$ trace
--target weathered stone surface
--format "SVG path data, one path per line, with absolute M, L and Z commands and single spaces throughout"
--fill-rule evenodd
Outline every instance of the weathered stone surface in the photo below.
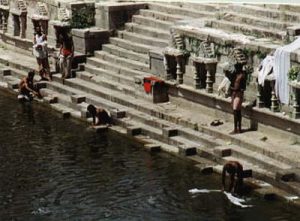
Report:
M 113 110 L 110 111 L 112 116 L 112 117 L 117 118 L 122 118 L 126 117 L 126 111 L 113 109 Z
M 86 98 L 86 96 L 84 95 L 71 95 L 71 99 L 72 103 L 76 103 L 76 104 L 80 103 L 85 102 Z
M 285 181 L 283 182 L 294 181 L 295 179 L 295 172 L 294 174 L 293 170 L 280 170 L 276 172 L 276 180 L 279 181 Z
M 18 89 L 19 85 L 19 81 L 9 81 L 7 82 L 8 88 L 13 89 Z
M 177 136 L 178 134 L 178 130 L 176 128 L 172 128 L 167 127 L 163 128 L 162 127 L 163 136 L 166 137 L 170 137 Z
M 213 150 L 215 155 L 219 157 L 224 157 L 231 156 L 231 148 L 224 146 L 219 147 L 214 148 L 214 150 Z
M 179 153 L 186 156 L 196 155 L 197 153 L 197 148 L 193 146 L 187 145 L 180 145 L 178 147 L 179 149 Z
M 11 70 L 9 69 L 2 69 L 1 68 L 0 73 L 2 76 L 7 76 L 11 75 Z
M 198 164 L 194 166 L 199 169 L 200 169 L 201 173 L 204 174 L 208 175 L 213 173 L 213 166 L 209 165 L 202 164 Z
M 161 150 L 161 145 L 157 144 L 145 144 L 144 147 L 145 148 L 149 151 L 152 152 L 160 152 Z
M 130 126 L 126 128 L 127 130 L 127 135 L 131 136 L 135 136 L 141 134 L 142 130 L 140 127 L 134 126 Z

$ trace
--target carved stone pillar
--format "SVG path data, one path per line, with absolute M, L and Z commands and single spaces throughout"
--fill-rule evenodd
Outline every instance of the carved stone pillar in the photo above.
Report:
M 26 19 L 27 14 L 26 12 L 26 14 L 22 14 L 20 17 L 20 37 L 22 38 L 26 38 L 27 21 L 27 17 Z
M 192 59 L 195 72 L 194 79 L 194 83 L 195 89 L 197 89 L 206 88 L 207 93 L 213 93 L 213 84 L 215 81 L 214 79 L 216 71 L 217 59 L 215 58 L 194 57 L 193 57 Z
M 164 56 L 164 62 L 166 74 L 166 77 L 164 77 L 168 80 L 172 79 L 173 77 L 171 71 L 175 68 L 170 66 L 171 62 L 170 61 L 171 58 L 174 58 L 176 62 L 176 77 L 178 85 L 183 83 L 183 79 L 185 60 L 185 54 L 181 50 L 173 48 L 168 47 L 166 48 L 165 48 L 163 52 Z
M 275 79 L 273 80 L 271 80 L 270 83 L 272 91 L 271 94 L 271 111 L 274 112 L 278 112 L 279 110 L 278 100 L 275 93 Z
M 8 21 L 9 13 L 8 11 L 7 11 L 3 13 L 4 18 L 3 19 L 3 31 L 4 33 L 7 32 Z
M 176 64 L 176 69 L 177 83 L 179 84 L 183 84 L 183 62 L 184 64 L 183 59 L 183 55 L 181 54 L 177 54 L 176 56 L 175 54 Z
M 300 90 L 300 82 L 290 82 L 290 86 L 291 86 L 295 96 L 293 98 L 293 105 L 292 118 L 294 118 L 295 119 L 300 118 L 300 110 L 299 99 L 298 90 Z
M 216 59 L 211 59 L 207 61 L 206 66 L 207 73 L 206 82 L 206 89 L 207 93 L 213 93 L 213 84 L 215 81 L 215 75 L 216 71 L 217 61 Z
M 166 53 L 164 56 L 164 61 L 165 75 L 165 79 L 167 80 L 171 80 L 172 78 L 172 76 L 170 68 L 170 63 L 169 59 L 170 59 L 168 55 Z
M 0 13 L 0 30 L 3 30 L 3 26 L 4 20 L 3 12 L 1 10 Z
M 264 107 L 264 103 L 262 99 L 262 87 L 263 86 L 259 85 L 257 87 L 258 91 L 257 89 L 257 96 L 256 105 L 258 108 L 262 108 Z

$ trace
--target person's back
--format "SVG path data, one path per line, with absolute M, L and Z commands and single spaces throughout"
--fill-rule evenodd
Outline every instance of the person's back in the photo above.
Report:
M 230 182 L 228 190 L 229 192 L 233 192 L 232 191 L 236 193 L 241 192 L 241 190 L 243 183 L 243 166 L 237 161 L 229 161 L 224 165 L 222 173 L 222 187 L 224 191 L 225 189 L 225 183 L 226 173 L 228 173 L 230 177 Z

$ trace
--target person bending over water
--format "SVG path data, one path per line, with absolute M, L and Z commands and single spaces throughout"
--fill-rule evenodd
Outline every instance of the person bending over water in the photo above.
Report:
M 237 161 L 229 161 L 224 165 L 222 173 L 222 190 L 225 191 L 226 191 L 226 179 L 226 173 L 228 173 L 230 177 L 230 182 L 228 190 L 228 192 L 241 193 L 241 192 L 243 185 L 243 166 Z
M 100 125 L 111 124 L 112 122 L 112 120 L 110 114 L 107 110 L 100 108 L 96 108 L 94 105 L 90 104 L 87 108 L 88 112 L 92 115 L 93 119 L 93 125 Z
M 24 100 L 31 101 L 33 98 L 33 96 L 38 96 L 39 98 L 39 94 L 34 88 L 33 80 L 34 78 L 35 72 L 33 71 L 29 71 L 27 77 L 24 77 L 19 84 L 19 92 L 18 99 L 20 100 Z

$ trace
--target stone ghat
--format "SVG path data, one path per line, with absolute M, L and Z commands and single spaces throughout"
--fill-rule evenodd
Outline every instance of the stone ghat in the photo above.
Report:
M 106 80 L 101 81 L 95 76 L 87 77 L 85 71 L 78 69 L 76 78 L 66 79 L 63 85 L 59 74 L 55 75 L 53 82 L 41 82 L 44 88 L 40 90 L 44 97 L 42 102 L 61 113 L 65 117 L 73 117 L 90 122 L 91 120 L 86 110 L 87 105 L 91 103 L 109 109 L 112 113 L 115 124 L 112 128 L 144 143 L 146 148 L 153 151 L 162 150 L 190 160 L 202 170 L 206 172 L 209 165 L 216 172 L 220 172 L 220 166 L 214 166 L 232 160 L 238 160 L 243 164 L 248 175 L 267 181 L 274 185 L 292 192 L 299 194 L 297 172 L 293 169 L 298 163 L 295 153 L 289 152 L 296 146 L 286 143 L 276 144 L 276 138 L 269 136 L 266 141 L 259 140 L 266 136 L 256 130 L 236 137 L 228 134 L 231 129 L 231 122 L 225 122 L 219 127 L 214 127 L 209 125 L 214 118 L 203 113 L 209 112 L 205 106 L 191 109 L 187 102 L 183 107 L 177 106 L 175 100 L 169 103 L 155 104 L 130 93 L 131 88 L 122 86 L 119 82 Z M 2 68 L 1 79 L 9 89 L 14 90 L 18 84 L 20 78 L 26 76 L 26 71 L 34 67 L 34 59 L 24 55 L 4 50 L 0 57 L 8 66 Z M 269 191 L 277 196 L 277 191 L 272 187 L 268 185 Z M 102 132 L 109 128 L 99 126 L 95 131 Z M 258 183 L 251 178 L 247 178 L 252 185 Z M 288 177 L 289 182 L 285 182 L 280 179 Z M 199 108 L 201 108 L 203 114 L 199 115 Z M 19 60 L 14 59 L 17 55 Z M 285 146 L 283 150 L 281 145 Z

